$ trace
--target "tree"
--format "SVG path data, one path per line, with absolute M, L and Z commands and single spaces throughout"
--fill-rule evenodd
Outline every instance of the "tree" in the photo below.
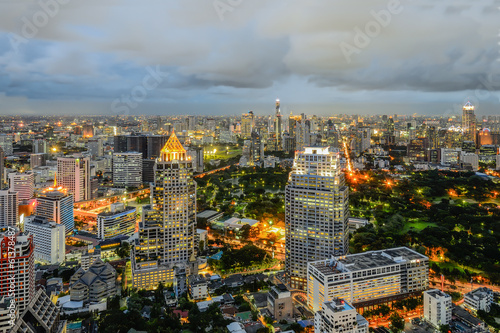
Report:
M 292 330 L 296 333 L 300 333 L 304 332 L 304 329 L 300 324 L 296 323 L 292 323 L 286 328 L 287 332 L 288 330 Z
M 390 323 L 391 321 L 391 326 L 394 331 L 399 332 L 403 331 L 405 324 L 404 318 L 400 315 L 397 313 L 393 313 L 389 318 Z

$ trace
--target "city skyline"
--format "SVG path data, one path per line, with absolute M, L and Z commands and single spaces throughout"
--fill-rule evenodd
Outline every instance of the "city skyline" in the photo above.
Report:
M 239 114 L 252 109 L 257 115 L 271 113 L 270 101 L 280 97 L 284 116 L 290 112 L 324 115 L 335 113 L 362 114 L 385 113 L 442 115 L 457 109 L 455 105 L 471 100 L 480 115 L 498 113 L 500 61 L 496 20 L 498 12 L 494 1 L 429 3 L 425 4 L 400 1 L 380 1 L 365 3 L 324 3 L 316 0 L 304 11 L 298 2 L 228 1 L 219 0 L 201 3 L 186 0 L 181 7 L 174 1 L 154 1 L 145 6 L 125 1 L 119 4 L 77 3 L 55 0 L 45 7 L 33 1 L 8 2 L 0 15 L 0 71 L 4 74 L 0 84 L 0 114 L 131 114 Z M 124 24 L 112 24 L 118 15 Z M 425 17 L 426 24 L 422 26 L 420 17 Z

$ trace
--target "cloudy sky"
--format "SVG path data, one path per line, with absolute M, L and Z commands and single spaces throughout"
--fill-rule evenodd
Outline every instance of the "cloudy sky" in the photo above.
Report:
M 341 113 L 374 114 L 457 114 L 462 104 L 469 100 L 475 104 L 479 115 L 500 113 L 500 0 L 358 0 L 150 0 L 146 1 L 128 0 L 1 0 L 0 8 L 0 114 L 238 114 L 251 109 L 258 114 L 272 114 L 275 99 L 280 98 L 285 112 L 329 115 Z

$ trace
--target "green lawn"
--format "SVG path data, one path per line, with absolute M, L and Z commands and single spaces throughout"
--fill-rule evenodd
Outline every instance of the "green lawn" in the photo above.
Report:
M 412 229 L 419 231 L 420 231 L 430 226 L 438 226 L 434 223 L 430 222 L 408 222 L 410 223 L 406 223 L 405 227 L 403 228 L 402 233 L 405 233 Z

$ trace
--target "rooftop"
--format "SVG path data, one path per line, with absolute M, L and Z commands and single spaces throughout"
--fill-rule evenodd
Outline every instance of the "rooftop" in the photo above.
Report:
M 362 253 L 349 255 L 341 257 L 333 257 L 330 259 L 313 262 L 311 265 L 320 271 L 323 275 L 331 275 L 346 272 L 351 272 L 386 266 L 394 265 L 410 261 L 428 260 L 427 257 L 415 251 L 405 247 L 400 247 L 398 248 L 388 249 L 376 251 L 370 251 Z

